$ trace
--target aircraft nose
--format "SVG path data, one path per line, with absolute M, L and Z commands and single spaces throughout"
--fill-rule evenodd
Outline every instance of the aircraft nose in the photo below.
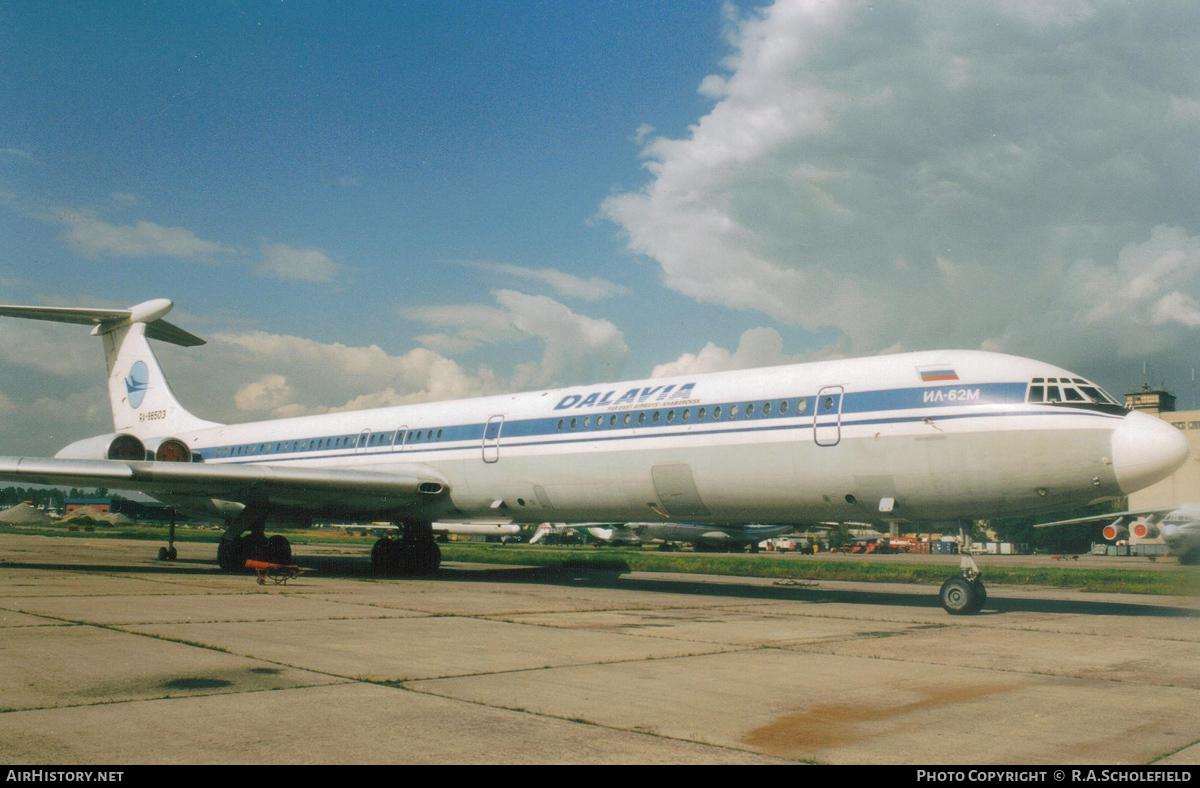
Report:
M 1165 421 L 1138 411 L 1130 411 L 1113 433 L 1111 444 L 1113 466 L 1120 489 L 1125 494 L 1132 493 L 1168 476 L 1184 463 L 1189 453 L 1189 443 L 1182 432 Z

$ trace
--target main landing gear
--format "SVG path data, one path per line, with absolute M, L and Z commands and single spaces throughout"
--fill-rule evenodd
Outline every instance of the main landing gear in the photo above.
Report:
M 978 613 L 987 600 L 987 594 L 981 578 L 981 572 L 972 557 L 965 536 L 965 532 L 960 531 L 960 575 L 949 579 L 942 585 L 940 592 L 940 600 L 944 609 L 951 615 L 972 615 Z
M 383 576 L 431 576 L 438 570 L 441 560 L 441 552 L 433 535 L 431 523 L 423 522 L 399 523 L 400 533 L 398 538 L 381 538 L 373 545 L 371 557 L 373 574 Z
M 263 509 L 249 506 L 229 523 L 217 550 L 217 564 L 222 571 L 231 573 L 244 571 L 247 559 L 275 564 L 286 565 L 291 563 L 292 553 L 290 543 L 285 537 L 278 535 L 267 537 L 264 532 L 267 512 Z
M 177 551 L 174 545 L 176 522 L 176 513 L 173 507 L 171 509 L 171 517 L 168 534 L 168 545 L 165 547 L 160 547 L 158 553 L 158 560 L 168 561 L 173 561 L 177 559 Z
M 235 538 L 223 537 L 217 548 L 217 563 L 222 571 L 231 573 L 244 571 L 246 560 L 252 560 L 281 565 L 287 565 L 291 563 L 292 552 L 289 540 L 279 534 L 268 537 L 261 533 L 249 533 Z

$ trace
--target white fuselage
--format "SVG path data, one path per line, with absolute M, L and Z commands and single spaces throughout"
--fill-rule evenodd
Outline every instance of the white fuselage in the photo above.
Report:
M 809 523 L 821 521 L 937 521 L 1059 509 L 1130 492 L 1170 473 L 1186 458 L 1186 442 L 1173 427 L 1141 413 L 1126 413 L 1113 404 L 1053 402 L 1045 394 L 1048 380 L 1062 380 L 1062 388 L 1096 389 L 1069 371 L 1028 359 L 976 351 L 942 351 L 834 361 L 518 394 L 197 429 L 176 435 L 208 464 L 260 463 L 303 468 L 347 468 L 381 472 L 398 463 L 425 465 L 447 481 L 452 509 L 438 516 L 503 517 L 519 522 L 572 522 Z

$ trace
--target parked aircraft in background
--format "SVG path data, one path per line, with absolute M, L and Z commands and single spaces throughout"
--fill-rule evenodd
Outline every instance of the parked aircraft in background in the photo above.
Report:
M 519 537 L 521 527 L 508 521 L 491 521 L 487 522 L 473 521 L 471 522 L 435 522 L 431 524 L 431 529 L 435 537 L 439 539 L 450 536 L 475 536 L 494 537 L 498 539 Z M 399 531 L 399 526 L 388 523 L 371 523 L 365 524 L 357 523 L 355 524 L 332 524 L 330 527 L 361 531 Z
M 432 573 L 441 563 L 432 522 L 504 517 L 515 522 L 685 522 L 724 526 L 859 521 L 961 522 L 973 518 L 1051 511 L 1128 494 L 1172 473 L 1187 457 L 1188 445 L 1181 432 L 1155 417 L 1125 410 L 1098 386 L 1064 369 L 1025 358 L 978 351 L 932 351 L 645 380 L 228 425 L 197 418 L 175 400 L 147 338 L 193 347 L 204 341 L 164 320 L 173 303 L 163 298 L 123 309 L 0 306 L 0 315 L 90 325 L 104 343 L 114 432 L 72 443 L 52 458 L 0 457 L 0 478 L 22 482 L 139 490 L 194 515 L 220 518 L 228 524 L 216 556 L 223 569 L 240 569 L 248 558 L 278 563 L 291 558 L 287 539 L 264 534 L 268 522 L 388 520 L 401 526 L 402 538 L 376 541 L 371 559 L 378 572 Z M 966 554 L 960 572 L 942 585 L 941 602 L 950 613 L 975 613 L 986 597 L 976 564 Z
M 1187 504 L 1177 507 L 1129 511 L 1040 524 L 1036 528 L 1107 522 L 1101 533 L 1106 540 L 1117 542 L 1128 540 L 1132 536 L 1138 539 L 1152 540 L 1161 537 L 1171 554 L 1178 556 L 1181 564 L 1195 565 L 1200 563 L 1200 504 Z
M 469 522 L 436 522 L 432 524 L 432 530 L 435 536 L 439 538 L 452 535 L 465 536 L 482 536 L 502 540 L 517 539 L 520 535 L 520 525 L 507 521 L 473 521 Z
M 596 539 L 609 544 L 636 544 L 658 542 L 666 544 L 685 543 L 694 545 L 697 550 L 722 550 L 750 548 L 757 551 L 757 545 L 762 541 L 795 531 L 793 525 L 717 525 L 686 523 L 637 522 L 633 523 L 544 523 L 529 541 L 534 544 L 550 533 L 559 533 L 565 530 L 584 529 Z

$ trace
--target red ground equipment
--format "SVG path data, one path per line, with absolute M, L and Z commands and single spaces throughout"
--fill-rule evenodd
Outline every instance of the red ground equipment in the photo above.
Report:
M 246 568 L 254 570 L 257 575 L 257 583 L 263 586 L 268 578 L 276 584 L 283 584 L 301 574 L 303 570 L 297 565 L 284 565 L 252 560 L 247 560 L 245 564 Z

